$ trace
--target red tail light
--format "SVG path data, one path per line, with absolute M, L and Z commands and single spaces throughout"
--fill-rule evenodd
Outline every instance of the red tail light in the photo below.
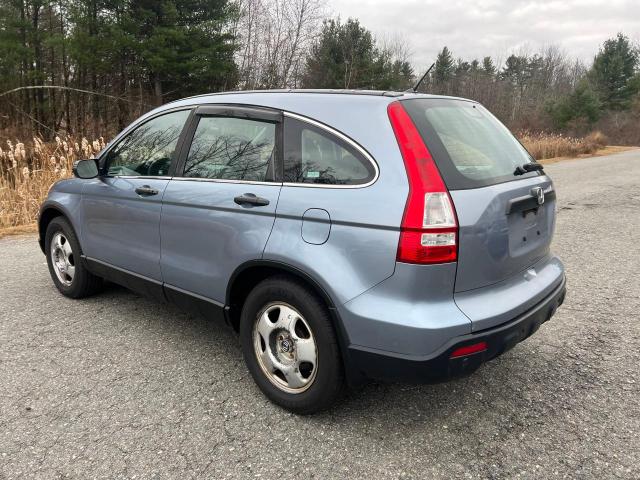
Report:
M 457 260 L 457 246 L 458 226 L 454 207 L 445 184 L 432 157 L 413 122 L 400 102 L 393 102 L 388 107 L 388 115 L 402 155 L 409 181 L 409 193 L 402 222 L 397 257 L 397 261 L 406 263 L 427 264 L 453 262 Z

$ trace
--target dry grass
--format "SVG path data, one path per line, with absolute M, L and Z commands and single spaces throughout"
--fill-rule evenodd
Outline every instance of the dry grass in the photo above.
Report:
M 35 224 L 30 224 L 11 227 L 0 228 L 0 239 L 8 236 L 17 235 L 21 235 L 32 234 L 37 233 L 38 229 L 37 224 L 33 223 Z
M 540 160 L 561 157 L 576 157 L 580 155 L 593 153 L 606 146 L 608 141 L 607 137 L 599 131 L 595 131 L 583 138 L 578 138 L 566 136 L 561 134 L 545 133 L 534 133 L 525 131 L 518 135 L 519 139 L 535 159 Z
M 36 137 L 28 144 L 19 141 L 13 142 L 9 140 L 0 145 L 0 229 L 32 224 L 36 222 L 39 208 L 51 185 L 57 180 L 70 176 L 73 163 L 76 159 L 92 157 L 104 147 L 104 139 L 89 142 L 85 139 L 78 141 L 70 137 L 56 138 L 56 142 L 46 143 Z
M 575 156 L 554 157 L 549 159 L 540 160 L 539 162 L 545 165 L 564 161 L 569 160 L 583 158 L 590 158 L 595 157 L 612 155 L 624 152 L 631 150 L 635 150 L 639 147 L 627 146 L 606 146 L 592 153 Z

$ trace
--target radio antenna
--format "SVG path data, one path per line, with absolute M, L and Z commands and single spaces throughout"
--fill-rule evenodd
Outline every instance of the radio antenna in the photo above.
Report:
M 428 75 L 435 65 L 435 63 L 434 62 L 424 74 L 413 87 L 407 90 L 407 92 L 411 92 L 416 93 L 419 87 L 424 80 Z

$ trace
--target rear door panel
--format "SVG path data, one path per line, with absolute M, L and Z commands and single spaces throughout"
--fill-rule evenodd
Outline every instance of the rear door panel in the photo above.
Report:
M 231 275 L 243 263 L 261 258 L 273 226 L 282 183 L 277 177 L 280 163 L 280 126 L 282 114 L 272 109 L 224 105 L 200 105 L 194 114 L 181 153 L 176 175 L 168 184 L 163 199 L 160 231 L 161 243 L 161 267 L 163 279 L 167 286 L 201 296 L 221 304 L 225 302 L 226 290 Z M 247 141 L 239 130 L 233 136 L 216 122 L 221 119 L 236 122 L 261 122 L 275 126 L 273 151 L 267 173 L 268 181 L 240 179 L 242 172 L 251 172 L 254 165 L 250 162 L 260 151 L 260 146 Z M 209 124 L 208 136 L 198 137 L 198 126 L 210 120 L 215 121 Z M 247 194 L 267 203 L 262 204 L 243 202 L 239 199 Z M 207 165 L 212 158 L 211 166 L 221 162 L 222 167 L 207 177 Z M 188 165 L 190 148 L 195 148 L 200 160 Z M 223 178 L 225 169 L 233 170 L 232 178 Z
M 261 258 L 275 219 L 275 212 L 281 185 L 277 184 L 268 185 L 175 179 L 169 182 L 163 201 L 161 226 L 162 252 L 161 262 L 163 278 L 166 284 L 212 299 L 224 303 L 227 284 L 234 270 L 244 262 Z M 240 206 L 234 202 L 234 198 L 246 193 L 251 193 L 270 201 L 268 206 Z

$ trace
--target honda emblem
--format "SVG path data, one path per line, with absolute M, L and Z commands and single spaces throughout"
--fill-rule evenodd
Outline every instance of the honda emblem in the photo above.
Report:
M 531 192 L 531 194 L 535 197 L 536 197 L 538 205 L 543 205 L 545 200 L 544 188 L 540 187 L 534 187 Z

